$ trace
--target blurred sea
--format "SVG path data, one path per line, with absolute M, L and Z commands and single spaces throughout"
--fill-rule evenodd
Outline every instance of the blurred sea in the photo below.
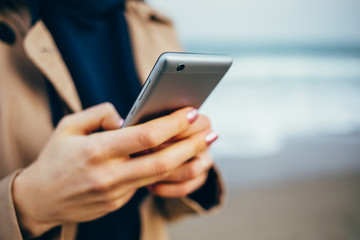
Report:
M 251 159 L 273 156 L 282 152 L 289 141 L 296 139 L 307 139 L 331 136 L 348 136 L 360 133 L 360 47 L 312 47 L 273 46 L 269 47 L 237 47 L 230 44 L 219 47 L 190 44 L 185 49 L 195 52 L 221 53 L 230 54 L 234 58 L 233 66 L 213 93 L 200 110 L 211 117 L 214 130 L 219 132 L 221 140 L 212 147 L 213 154 L 220 164 L 225 159 L 230 160 L 235 164 L 250 176 L 254 176 L 257 166 L 270 166 L 274 163 Z M 324 162 L 317 164 L 313 160 L 307 159 L 289 160 L 290 164 L 281 166 L 275 175 L 289 175 L 292 160 L 297 167 L 296 161 L 304 168 L 313 171 L 316 167 L 320 173 Z M 360 159 L 347 164 L 345 159 L 333 159 L 334 168 L 339 168 L 343 165 L 349 167 L 355 165 L 360 166 Z M 275 172 L 268 171 L 258 178 L 263 178 Z M 360 157 L 360 141 L 356 140 L 358 145 L 358 152 Z M 344 156 L 351 153 L 343 152 Z

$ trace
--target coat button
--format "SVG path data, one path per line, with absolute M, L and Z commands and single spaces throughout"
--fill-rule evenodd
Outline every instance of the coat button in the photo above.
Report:
M 0 40 L 1 40 L 8 44 L 13 44 L 15 43 L 16 37 L 14 31 L 11 29 L 12 28 L 5 23 L 4 22 L 0 22 Z

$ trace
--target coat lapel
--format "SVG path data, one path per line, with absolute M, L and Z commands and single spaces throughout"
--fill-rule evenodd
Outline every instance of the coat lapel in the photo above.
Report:
M 79 112 L 82 108 L 81 103 L 72 78 L 51 35 L 42 21 L 38 21 L 29 31 L 26 36 L 24 42 L 24 48 L 27 55 L 52 84 L 62 99 L 73 112 Z

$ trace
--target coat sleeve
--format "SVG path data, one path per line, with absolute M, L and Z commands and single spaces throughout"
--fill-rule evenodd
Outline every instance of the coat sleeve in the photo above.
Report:
M 15 178 L 21 171 L 19 170 L 0 180 L 0 235 L 2 240 L 6 240 L 23 239 L 17 218 L 14 206 L 12 195 L 12 188 L 13 182 Z
M 155 197 L 155 203 L 160 212 L 166 219 L 170 221 L 177 220 L 184 216 L 188 214 L 206 214 L 207 212 L 211 212 L 216 209 L 222 204 L 224 197 L 224 189 L 223 182 L 219 173 L 215 166 L 209 172 L 207 181 L 201 188 L 188 196 L 183 198 L 167 198 Z
M 27 239 L 27 237 L 24 237 L 21 231 L 20 226 L 16 213 L 12 195 L 12 188 L 15 177 L 21 172 L 21 168 L 10 175 L 0 180 L 0 240 L 20 240 Z M 53 240 L 60 239 L 62 240 L 75 239 L 76 229 L 76 224 L 69 223 L 59 227 L 50 230 L 40 237 L 35 239 L 49 239 Z

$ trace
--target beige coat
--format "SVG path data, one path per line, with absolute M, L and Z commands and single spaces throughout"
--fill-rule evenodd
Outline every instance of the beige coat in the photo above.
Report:
M 0 14 L 0 23 L 5 24 L 15 33 L 16 41 L 10 44 L 0 40 L 0 239 L 7 240 L 14 240 L 22 238 L 13 203 L 11 190 L 13 180 L 21 169 L 32 163 L 48 140 L 53 131 L 51 115 L 46 88 L 44 75 L 55 88 L 68 112 L 76 112 L 82 110 L 80 100 L 70 75 L 52 38 L 44 24 L 40 21 L 31 27 L 29 11 L 25 6 L 17 11 L 6 9 Z M 138 73 L 142 81 L 144 81 L 157 57 L 164 51 L 176 51 L 180 49 L 170 20 L 141 1 L 127 1 L 126 6 L 126 18 L 129 26 L 134 56 Z M 149 195 L 141 205 L 141 240 L 158 240 L 167 239 L 165 224 L 168 220 L 177 218 L 187 213 L 201 212 L 205 211 L 200 205 L 188 198 L 176 199 L 165 199 Z M 64 224 L 54 238 L 70 240 L 75 238 L 77 228 L 76 224 Z M 222 189 L 218 178 L 211 184 L 217 189 L 216 204 L 220 203 Z

